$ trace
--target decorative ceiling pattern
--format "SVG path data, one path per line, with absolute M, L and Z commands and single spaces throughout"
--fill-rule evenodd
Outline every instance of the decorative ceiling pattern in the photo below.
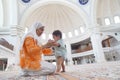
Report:
M 28 18 L 25 25 L 28 27 L 29 27 L 36 21 L 40 21 L 43 25 L 47 26 L 45 28 L 45 33 L 47 33 L 48 34 L 54 32 L 52 31 L 58 29 L 65 33 L 67 33 L 71 31 L 72 33 L 74 29 L 77 29 L 84 25 L 83 19 L 81 18 L 80 14 L 79 14 L 72 9 L 64 5 L 58 4 L 47 4 L 49 5 L 45 5 L 38 8 L 31 13 Z
M 107 17 L 111 17 L 112 15 L 116 15 L 120 14 L 120 9 L 119 11 L 120 7 L 120 0 L 98 0 L 97 9 L 97 17 L 102 18 Z

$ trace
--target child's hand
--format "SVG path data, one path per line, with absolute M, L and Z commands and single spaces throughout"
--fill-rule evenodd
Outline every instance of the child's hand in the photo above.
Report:
M 51 47 L 55 41 L 50 39 L 49 39 L 47 43 L 47 45 Z
M 50 39 L 48 41 L 49 44 L 53 44 L 55 41 Z

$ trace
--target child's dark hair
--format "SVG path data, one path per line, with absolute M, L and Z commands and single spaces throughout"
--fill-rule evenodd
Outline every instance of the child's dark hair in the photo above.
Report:
M 61 39 L 62 37 L 62 32 L 59 30 L 55 30 L 52 34 L 52 35 L 59 36 L 60 36 Z

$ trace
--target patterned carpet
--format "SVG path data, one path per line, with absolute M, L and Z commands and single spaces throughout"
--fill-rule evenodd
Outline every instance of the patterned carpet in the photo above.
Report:
M 19 71 L 10 71 L 0 72 L 0 80 L 120 80 L 120 61 L 115 61 L 117 62 L 108 62 L 96 64 L 90 64 L 78 65 L 66 66 L 66 72 L 64 73 L 60 73 L 59 75 L 55 75 L 39 76 L 26 76 L 28 77 L 23 76 L 19 76 Z
M 23 76 L 19 77 L 15 76 L 15 77 L 8 78 L 8 80 L 67 80 L 58 75 L 48 75 L 46 76 L 33 76 L 21 77 Z
M 78 78 L 74 77 L 71 76 L 65 73 L 61 73 L 58 75 L 53 75 L 39 76 L 21 76 L 17 73 L 19 72 L 2 72 L 0 75 L 0 80 L 80 80 Z
M 26 76 L 28 77 L 20 76 L 22 77 L 18 76 L 20 77 L 16 76 L 15 77 L 11 77 L 7 79 L 10 80 L 47 80 L 47 77 L 45 76 Z
M 40 76 L 21 76 L 15 75 L 17 76 L 13 76 L 5 78 L 0 78 L 0 80 L 67 80 L 59 75 L 54 75 Z

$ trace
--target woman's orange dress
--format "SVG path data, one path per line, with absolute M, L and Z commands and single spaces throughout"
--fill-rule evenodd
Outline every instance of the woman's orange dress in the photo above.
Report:
M 35 40 L 31 37 L 26 37 L 25 41 L 24 42 L 22 50 L 20 50 L 20 66 L 22 69 L 35 70 L 40 70 L 41 66 L 40 64 L 41 58 L 42 53 L 46 55 L 48 55 L 52 54 L 52 50 L 50 48 L 46 48 L 42 49 L 43 48 L 38 45 L 37 44 Z

